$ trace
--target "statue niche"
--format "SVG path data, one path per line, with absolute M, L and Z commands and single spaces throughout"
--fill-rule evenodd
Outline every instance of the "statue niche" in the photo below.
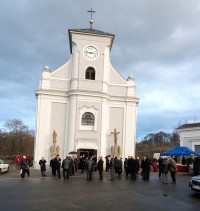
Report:
M 120 156 L 120 147 L 121 146 L 117 145 L 117 138 L 118 140 L 117 135 L 121 132 L 117 132 L 116 128 L 113 130 L 115 131 L 110 133 L 114 135 L 114 146 L 111 147 L 111 156 L 112 154 L 115 158 L 116 157 Z
M 60 149 L 58 145 L 56 147 L 56 141 L 57 143 L 56 137 L 57 139 L 57 134 L 55 130 L 53 132 L 53 145 L 50 147 L 51 157 L 53 157 L 59 154 L 59 151 Z

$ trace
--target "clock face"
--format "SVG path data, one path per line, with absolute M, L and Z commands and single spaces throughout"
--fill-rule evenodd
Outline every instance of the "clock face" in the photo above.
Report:
M 84 51 L 84 53 L 85 57 L 89 60 L 95 60 L 98 56 L 98 51 L 95 47 L 91 46 L 87 46 Z

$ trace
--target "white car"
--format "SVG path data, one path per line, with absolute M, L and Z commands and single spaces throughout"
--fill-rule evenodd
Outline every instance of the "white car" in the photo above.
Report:
M 191 190 L 192 190 L 196 192 L 200 192 L 200 175 L 198 176 L 193 176 L 189 182 L 190 191 Z
M 0 160 L 0 174 L 4 172 L 8 172 L 9 170 L 9 165 L 4 163 L 4 161 L 2 160 Z

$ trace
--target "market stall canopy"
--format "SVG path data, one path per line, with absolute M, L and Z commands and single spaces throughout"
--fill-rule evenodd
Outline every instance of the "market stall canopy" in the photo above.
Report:
M 159 154 L 161 155 L 159 156 L 180 156 L 195 155 L 200 155 L 194 151 L 193 151 L 187 147 L 176 146 L 174 147 L 170 150 Z

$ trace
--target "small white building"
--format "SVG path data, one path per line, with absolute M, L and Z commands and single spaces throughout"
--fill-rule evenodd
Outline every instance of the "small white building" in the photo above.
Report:
M 48 66 L 44 67 L 40 83 L 39 88 L 36 92 L 37 101 L 36 122 L 36 130 L 34 152 L 34 166 L 38 168 L 38 163 L 42 156 L 49 162 L 52 156 L 52 151 L 49 149 L 55 148 L 55 152 L 59 153 L 61 159 L 65 158 L 68 153 L 72 151 L 78 152 L 78 156 L 84 154 L 87 156 L 93 155 L 106 157 L 105 156 L 111 153 L 111 148 L 114 144 L 114 128 L 118 132 L 117 139 L 117 143 L 120 149 L 120 154 L 123 159 L 130 155 L 135 156 L 136 126 L 136 110 L 139 100 L 136 96 L 136 89 L 134 79 L 129 76 L 126 80 L 115 70 L 110 61 L 110 53 L 115 35 L 90 28 L 88 29 L 69 29 L 69 36 L 70 48 L 71 56 L 69 61 L 54 71 L 51 71 Z
M 190 148 L 191 149 L 196 152 L 200 152 L 200 123 L 194 123 L 190 124 L 184 124 L 177 128 L 177 130 L 180 136 L 180 146 L 186 146 Z

